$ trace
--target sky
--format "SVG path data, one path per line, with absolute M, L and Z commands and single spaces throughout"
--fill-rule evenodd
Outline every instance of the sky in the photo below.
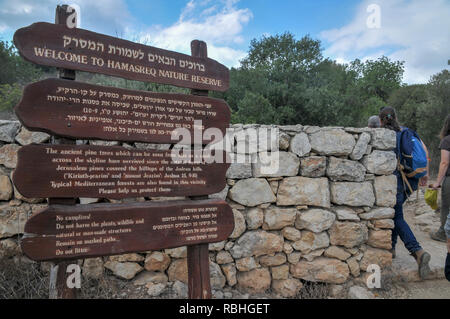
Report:
M 384 55 L 393 60 L 405 61 L 405 70 L 403 81 L 408 84 L 427 83 L 432 75 L 449 68 L 450 52 L 450 0 L 225 0 L 67 0 L 66 4 L 77 5 L 80 11 L 80 28 L 130 40 L 169 50 L 190 54 L 190 40 L 197 39 L 207 42 L 208 56 L 229 67 L 239 67 L 239 61 L 246 56 L 252 39 L 289 32 L 299 39 L 308 34 L 322 43 L 323 56 L 341 63 L 348 63 L 357 58 L 363 61 L 377 59 Z M 61 1 L 49 0 L 0 0 L 0 40 L 11 41 L 15 30 L 39 21 L 54 22 L 55 7 Z

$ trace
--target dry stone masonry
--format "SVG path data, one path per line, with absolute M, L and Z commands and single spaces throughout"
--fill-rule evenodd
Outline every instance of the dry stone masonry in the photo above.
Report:
M 209 197 L 226 199 L 233 208 L 235 228 L 228 240 L 210 245 L 210 262 L 211 284 L 216 296 L 229 296 L 225 289 L 247 293 L 263 293 L 269 291 L 285 298 L 295 297 L 306 281 L 342 284 L 365 277 L 369 264 L 379 264 L 382 268 L 391 265 L 392 257 L 390 253 L 396 189 L 396 179 L 392 174 L 396 166 L 396 156 L 392 150 L 395 146 L 395 132 L 386 129 L 346 128 L 339 127 L 325 128 L 298 125 L 280 126 L 246 125 L 237 124 L 231 126 L 224 140 L 228 144 L 231 157 L 240 161 L 232 163 L 227 173 L 227 187 L 221 192 Z M 18 241 L 23 234 L 24 223 L 30 215 L 47 205 L 46 199 L 32 199 L 23 197 L 12 184 L 11 177 L 17 162 L 17 152 L 23 145 L 48 142 L 50 135 L 37 132 L 29 132 L 16 121 L 0 121 L 0 258 L 21 257 Z M 187 293 L 187 278 L 186 247 L 83 260 L 82 266 L 83 275 L 88 278 L 100 278 L 105 272 L 147 288 L 150 296 L 158 296 L 170 287 L 181 297 Z M 101 141 L 77 141 L 78 144 L 106 145 L 121 145 L 143 149 L 168 149 L 170 145 L 138 143 L 133 144 Z M 81 198 L 81 203 L 93 203 L 107 201 L 102 199 Z M 166 200 L 172 198 L 137 198 L 136 201 L 153 200 Z M 267 129 L 276 130 L 276 136 L 267 133 Z M 267 152 L 276 152 L 277 156 L 267 157 Z M 276 168 L 268 172 L 263 165 Z

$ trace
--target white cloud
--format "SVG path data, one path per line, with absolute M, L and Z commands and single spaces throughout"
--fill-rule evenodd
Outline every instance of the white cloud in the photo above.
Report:
M 340 28 L 323 31 L 320 36 L 330 44 L 325 51 L 325 55 L 344 61 L 348 61 L 357 58 L 362 60 L 379 58 L 383 54 L 391 59 L 405 61 L 405 72 L 403 80 L 407 83 L 426 83 L 432 75 L 448 67 L 447 61 L 450 57 L 450 2 L 446 0 L 409 1 L 405 0 L 366 0 L 359 5 L 352 21 L 348 24 Z M 381 28 L 367 28 L 367 20 L 370 15 L 366 10 L 368 6 L 373 3 L 378 4 L 381 10 Z
M 229 67 L 238 66 L 239 62 L 246 54 L 246 52 L 231 48 L 235 45 L 242 44 L 244 40 L 242 34 L 244 26 L 249 22 L 252 17 L 252 12 L 248 9 L 239 9 L 234 5 L 239 1 L 231 0 L 221 1 L 221 2 L 205 0 L 201 1 L 197 0 L 190 0 L 182 11 L 178 21 L 167 27 L 153 26 L 142 32 L 135 32 L 142 43 L 162 48 L 190 54 L 190 44 L 191 40 L 197 39 L 205 41 L 208 46 L 208 57 L 212 58 Z M 133 37 L 133 31 L 129 30 L 130 34 L 129 36 Z
M 88 29 L 101 33 L 120 36 L 125 32 L 126 26 L 134 21 L 128 10 L 124 0 L 70 0 L 65 3 L 79 6 L 81 10 L 81 28 Z M 0 19 L 1 23 L 0 32 L 8 31 L 13 32 L 19 28 L 27 26 L 35 22 L 54 22 L 55 11 L 56 7 L 62 1 L 54 0 L 13 0 L 0 0 Z
M 70 0 L 65 3 L 78 5 L 81 10 L 81 28 L 155 46 L 161 48 L 190 54 L 190 41 L 196 39 L 205 41 L 208 46 L 208 56 L 229 67 L 238 66 L 241 59 L 245 57 L 246 52 L 235 48 L 244 44 L 243 32 L 245 25 L 253 18 L 250 9 L 241 9 L 237 7 L 238 0 L 190 0 L 181 11 L 177 21 L 167 26 L 143 26 L 131 16 L 125 0 Z M 57 0 L 0 0 L 0 33 L 11 33 L 18 29 L 39 21 L 54 22 L 55 8 L 61 2 Z

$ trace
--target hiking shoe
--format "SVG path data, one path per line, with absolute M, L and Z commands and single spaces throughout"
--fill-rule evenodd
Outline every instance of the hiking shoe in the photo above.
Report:
M 442 232 L 438 230 L 439 231 L 430 234 L 430 237 L 434 240 L 442 242 L 447 242 L 447 238 L 444 232 Z
M 418 263 L 418 270 L 420 278 L 423 280 L 429 275 L 431 271 L 429 266 L 429 262 L 431 258 L 431 255 L 422 249 L 412 254 L 413 255 Z

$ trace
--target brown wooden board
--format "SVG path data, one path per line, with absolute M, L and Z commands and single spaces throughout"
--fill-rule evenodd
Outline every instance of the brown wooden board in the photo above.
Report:
M 205 139 L 200 139 L 197 144 L 208 144 L 213 140 L 217 142 L 225 135 L 230 119 L 230 110 L 225 101 L 212 98 L 180 94 L 162 93 L 155 93 L 122 89 L 88 84 L 73 81 L 57 79 L 48 79 L 26 85 L 21 102 L 16 106 L 15 111 L 24 126 L 33 131 L 41 131 L 67 137 L 87 139 L 97 139 L 155 143 L 183 143 L 194 144 L 194 129 L 199 132 L 201 138 L 204 134 Z M 177 128 L 188 129 L 192 138 L 186 141 L 177 135 L 177 139 L 172 139 L 172 134 Z M 219 136 L 202 133 L 209 128 L 217 128 L 223 134 Z M 201 125 L 194 126 L 194 121 L 201 121 Z
M 20 54 L 27 60 L 38 64 L 88 72 L 100 73 L 135 80 L 160 83 L 195 89 L 225 91 L 229 88 L 229 70 L 223 65 L 209 58 L 201 58 L 140 44 L 78 28 L 68 28 L 68 26 L 39 22 L 16 31 L 13 40 Z
M 119 204 L 102 204 L 67 206 L 61 205 L 53 205 L 34 215 L 28 220 L 25 226 L 26 237 L 21 240 L 22 251 L 31 259 L 36 261 L 53 260 L 76 259 L 162 249 L 196 244 L 218 242 L 227 239 L 234 229 L 234 219 L 231 207 L 224 200 L 210 199 L 212 200 L 191 201 L 147 202 L 141 203 Z
M 22 195 L 32 198 L 56 197 L 60 198 L 77 197 L 112 198 L 116 199 L 133 197 L 205 195 L 220 192 L 225 186 L 225 175 L 230 163 L 226 153 L 218 150 L 216 158 L 221 158 L 221 163 L 200 150 L 192 150 L 189 155 L 183 150 L 175 150 L 181 156 L 176 161 L 172 160 L 172 150 L 163 151 L 130 149 L 118 146 L 60 145 L 44 145 L 33 144 L 22 147 L 18 152 L 18 162 L 13 177 L 14 184 Z

